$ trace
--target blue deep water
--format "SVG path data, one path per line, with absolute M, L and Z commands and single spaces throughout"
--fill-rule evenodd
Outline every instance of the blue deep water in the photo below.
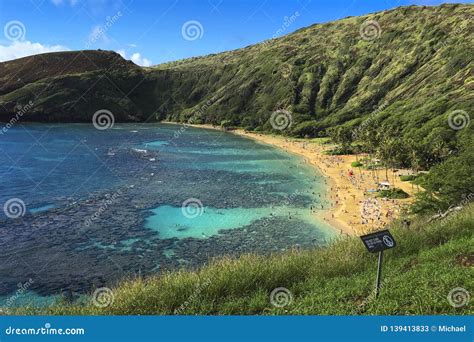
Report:
M 328 206 L 324 179 L 299 158 L 269 146 L 225 132 L 167 124 L 116 124 L 113 128 L 101 131 L 88 124 L 18 125 L 0 134 L 0 305 L 19 305 L 29 301 L 42 305 L 61 295 L 73 301 L 97 287 L 106 286 L 128 276 L 155 274 L 163 270 L 198 267 L 211 258 L 222 255 L 236 256 L 246 252 L 265 253 L 279 252 L 291 248 L 311 248 L 324 245 L 335 236 L 334 230 L 323 221 L 316 220 L 309 207 L 320 209 Z

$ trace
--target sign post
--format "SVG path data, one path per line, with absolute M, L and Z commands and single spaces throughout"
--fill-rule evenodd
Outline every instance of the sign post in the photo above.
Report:
M 381 280 L 382 270 L 383 252 L 384 251 L 380 251 L 378 254 L 378 261 L 377 272 L 376 283 L 375 294 L 375 298 L 379 298 L 378 297 L 380 290 Z
M 375 298 L 377 298 L 380 292 L 381 286 L 382 269 L 383 255 L 383 250 L 394 248 L 396 244 L 395 240 L 391 234 L 388 230 L 381 231 L 365 235 L 360 237 L 367 249 L 371 253 L 378 253 L 378 261 L 376 282 L 375 291 Z

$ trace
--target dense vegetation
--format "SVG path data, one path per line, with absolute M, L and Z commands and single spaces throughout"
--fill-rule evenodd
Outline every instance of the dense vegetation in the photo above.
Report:
M 356 135 L 350 127 L 340 126 L 329 129 L 328 133 L 334 143 L 338 144 L 336 149 L 331 152 L 336 154 L 357 153 L 363 152 L 369 155 L 366 161 L 366 168 L 379 167 L 378 163 L 371 165 L 371 160 L 380 160 L 386 171 L 385 179 L 389 180 L 387 168 L 412 168 L 416 174 L 402 177 L 402 180 L 415 180 L 427 191 L 419 192 L 417 200 L 412 209 L 416 213 L 445 210 L 451 207 L 470 202 L 474 196 L 474 177 L 472 173 L 472 166 L 474 162 L 474 153 L 473 130 L 468 126 L 456 134 L 456 130 L 439 128 L 433 129 L 429 142 L 410 136 L 404 137 L 401 130 L 386 124 L 380 124 L 376 119 L 362 127 L 357 128 Z M 407 194 L 385 193 L 389 198 L 403 198 Z M 351 163 L 353 167 L 360 167 L 365 165 L 359 161 Z M 422 170 L 430 170 L 429 173 L 417 174 Z
M 355 128 L 368 119 L 377 119 L 401 130 L 414 139 L 427 137 L 433 128 L 447 128 L 447 115 L 452 109 L 472 109 L 473 101 L 472 89 L 473 83 L 471 52 L 474 33 L 468 28 L 474 12 L 473 5 L 445 5 L 438 7 L 406 7 L 365 16 L 348 18 L 327 24 L 311 26 L 284 37 L 235 51 L 160 65 L 149 71 L 159 84 L 169 82 L 169 89 L 157 94 L 163 104 L 172 95 L 174 100 L 158 110 L 160 117 L 181 121 L 191 119 L 198 122 L 219 124 L 224 119 L 231 120 L 234 125 L 260 130 L 272 130 L 268 120 L 272 112 L 279 108 L 292 112 L 292 124 L 287 133 L 302 136 L 326 135 L 326 128 L 342 125 Z M 368 20 L 376 20 L 381 27 L 380 38 L 368 41 L 361 38 L 359 27 Z
M 89 121 L 96 110 L 106 108 L 113 111 L 119 121 L 174 120 L 219 124 L 224 120 L 249 129 L 272 130 L 268 120 L 275 109 L 287 109 L 292 115 L 292 124 L 286 133 L 301 136 L 325 135 L 327 128 L 341 125 L 354 128 L 373 118 L 400 130 L 402 135 L 429 145 L 438 134 L 453 144 L 454 132 L 448 131 L 447 116 L 454 109 L 471 110 L 473 103 L 472 47 L 473 33 L 469 26 L 474 12 L 473 5 L 443 5 L 438 7 L 410 6 L 359 17 L 351 17 L 298 30 L 292 34 L 238 50 L 169 63 L 150 68 L 140 68 L 124 61 L 115 53 L 88 51 L 46 54 L 0 64 L 2 86 L 0 90 L 0 118 L 5 121 L 15 111 L 14 105 L 33 100 L 35 107 L 24 115 L 24 119 L 47 121 Z M 380 36 L 372 41 L 363 40 L 360 33 L 361 24 L 374 19 L 380 26 Z M 441 131 L 433 134 L 433 128 Z
M 69 314 L 105 314 L 114 315 L 141 314 L 145 315 L 160 314 L 381 314 L 401 315 L 406 314 L 428 315 L 433 314 L 473 314 L 472 304 L 456 308 L 451 306 L 447 298 L 450 291 L 454 288 L 472 289 L 474 285 L 472 242 L 472 232 L 474 228 L 474 209 L 470 206 L 443 219 L 428 224 L 424 218 L 418 218 L 408 229 L 398 222 L 389 227 L 398 243 L 397 248 L 387 251 L 384 258 L 384 271 L 381 296 L 374 300 L 373 290 L 376 267 L 376 255 L 367 253 L 358 237 L 345 238 L 326 248 L 307 251 L 294 251 L 271 256 L 244 255 L 237 259 L 225 259 L 217 260 L 197 271 L 184 271 L 169 273 L 145 279 L 139 278 L 123 282 L 112 291 L 113 304 L 101 308 L 88 301 L 82 305 L 63 302 L 47 308 L 37 309 L 30 307 L 21 308 L 17 313 L 28 314 L 38 313 L 58 315 Z M 270 303 L 271 292 L 278 287 L 285 287 L 291 292 L 292 302 L 283 307 L 276 307 Z

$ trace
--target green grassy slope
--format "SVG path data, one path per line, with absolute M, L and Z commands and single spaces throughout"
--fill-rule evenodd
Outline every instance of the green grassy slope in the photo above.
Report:
M 426 219 L 419 219 L 408 229 L 394 223 L 390 228 L 398 243 L 396 248 L 385 252 L 383 281 L 381 294 L 377 301 L 373 299 L 373 288 L 376 269 L 376 255 L 367 253 L 358 237 L 346 238 L 336 242 L 328 248 L 306 251 L 294 251 L 268 256 L 247 255 L 236 259 L 224 259 L 215 261 L 197 271 L 181 271 L 169 273 L 147 279 L 137 279 L 124 282 L 113 290 L 114 304 L 100 309 L 89 302 L 84 305 L 59 304 L 45 309 L 23 308 L 19 312 L 23 314 L 41 313 L 48 314 L 145 314 L 282 314 L 425 314 L 474 314 L 472 304 L 457 308 L 450 305 L 447 297 L 451 289 L 461 287 L 471 292 L 474 288 L 474 235 L 474 208 L 471 206 L 440 221 L 428 224 Z M 293 299 L 289 305 L 279 308 L 270 304 L 270 293 L 277 287 L 284 287 L 291 291 Z
M 279 108 L 286 108 L 293 113 L 293 131 L 299 134 L 315 134 L 322 129 L 346 122 L 355 125 L 376 108 L 383 105 L 379 116 L 391 121 L 407 125 L 414 121 L 420 126 L 439 126 L 445 113 L 454 108 L 472 109 L 474 102 L 472 65 L 473 33 L 468 24 L 474 13 L 474 5 L 446 5 L 438 7 L 407 7 L 360 17 L 353 17 L 322 25 L 315 25 L 279 39 L 235 51 L 158 66 L 154 76 L 171 78 L 170 93 L 161 96 L 173 95 L 177 105 L 162 111 L 168 119 L 183 120 L 195 113 L 202 122 L 220 123 L 221 119 L 230 119 L 235 124 L 255 128 L 270 129 L 268 121 L 271 112 Z M 363 40 L 359 32 L 361 25 L 368 20 L 376 20 L 381 27 L 380 38 L 370 41 Z M 198 110 L 209 103 L 203 114 Z

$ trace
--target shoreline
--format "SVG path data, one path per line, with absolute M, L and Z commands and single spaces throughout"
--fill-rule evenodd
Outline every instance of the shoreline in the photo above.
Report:
M 257 142 L 266 144 L 273 147 L 298 156 L 303 158 L 305 164 L 307 164 L 325 177 L 328 182 L 325 188 L 329 191 L 338 186 L 337 182 L 321 168 L 316 164 L 308 160 L 306 154 L 301 152 L 294 148 L 295 146 L 281 144 L 285 141 L 275 141 L 278 139 L 273 136 L 262 134 L 246 132 L 240 129 L 228 132 L 251 139 Z M 331 203 L 331 208 L 326 208 L 320 212 L 312 212 L 312 215 L 321 220 L 323 220 L 333 228 L 339 230 L 341 234 L 354 235 L 354 232 L 351 226 L 343 220 L 339 219 L 337 215 L 345 208 L 345 203 L 342 202 L 335 204 L 330 195 L 328 197 Z
M 322 168 L 312 161 L 307 159 L 308 155 L 299 149 L 295 144 L 283 137 L 280 140 L 278 137 L 264 134 L 246 132 L 243 130 L 239 129 L 228 132 L 244 137 L 249 138 L 258 142 L 267 144 L 275 148 L 281 149 L 288 153 L 296 155 L 303 158 L 305 164 L 308 164 L 327 179 L 328 183 L 326 187 L 329 192 L 331 192 L 335 187 L 337 189 L 339 185 L 337 181 Z M 341 211 L 345 209 L 346 203 L 343 201 L 336 203 L 335 202 L 330 194 L 326 197 L 330 198 L 331 207 L 325 209 L 321 212 L 313 212 L 312 215 L 321 220 L 323 220 L 335 229 L 339 230 L 341 234 L 355 235 L 353 228 L 345 221 L 339 218 Z
M 326 146 L 307 140 L 261 133 L 247 132 L 241 129 L 224 131 L 254 140 L 302 157 L 304 161 L 323 175 L 328 181 L 328 198 L 333 205 L 322 212 L 312 213 L 317 219 L 323 220 L 342 234 L 351 235 L 362 235 L 372 231 L 379 230 L 399 216 L 403 207 L 413 199 L 413 188 L 411 183 L 397 180 L 399 170 L 389 170 L 389 180 L 396 187 L 401 188 L 411 196 L 406 199 L 383 199 L 367 193 L 367 190 L 376 188 L 378 182 L 385 179 L 385 170 L 373 171 L 352 167 L 351 163 L 357 160 L 355 155 L 340 155 L 334 156 L 323 153 L 332 146 Z M 206 124 L 205 125 L 185 124 L 191 127 L 202 128 L 223 131 L 221 128 Z M 162 122 L 164 123 L 177 124 L 170 122 Z M 350 177 L 349 172 L 353 173 Z

